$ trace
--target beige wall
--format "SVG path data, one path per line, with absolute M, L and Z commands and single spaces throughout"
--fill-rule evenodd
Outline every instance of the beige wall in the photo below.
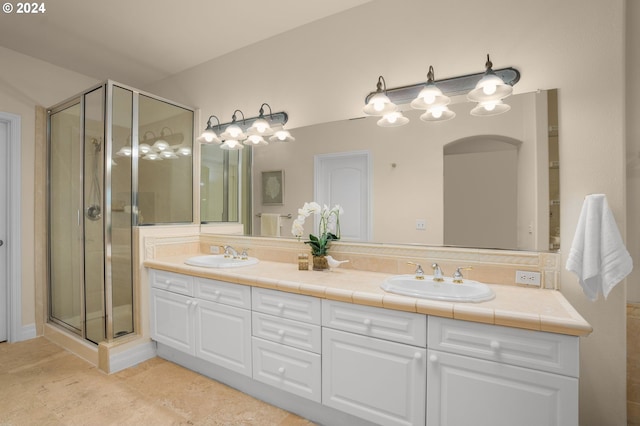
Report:
M 624 38 L 625 0 L 543 0 L 539 1 L 511 0 L 428 2 L 421 0 L 405 0 L 398 2 L 376 1 L 270 39 L 194 68 L 147 88 L 152 92 L 201 108 L 204 116 L 230 117 L 235 108 L 253 112 L 263 102 L 269 102 L 274 109 L 289 111 L 291 128 L 359 116 L 364 96 L 373 89 L 378 75 L 384 75 L 390 87 L 424 81 L 429 64 L 434 65 L 439 78 L 482 71 L 486 53 L 490 53 L 496 67 L 515 66 L 523 73 L 515 92 L 526 92 L 541 88 L 559 88 L 561 180 L 563 263 L 573 236 L 584 196 L 591 193 L 606 193 L 620 227 L 624 230 L 626 217 L 624 101 L 625 97 Z M 625 284 L 619 285 L 606 301 L 588 302 L 573 275 L 565 270 L 561 278 L 562 292 L 594 327 L 594 333 L 581 341 L 581 422 L 586 425 L 625 425 Z M 594 91 L 593 84 L 604 81 L 607 89 Z
M 34 274 L 36 258 L 34 259 L 34 195 L 35 113 L 35 105 L 51 106 L 96 83 L 96 80 L 27 56 L 0 46 L 0 110 L 21 116 L 21 206 L 22 306 L 22 326 L 33 324 L 35 320 L 34 303 Z

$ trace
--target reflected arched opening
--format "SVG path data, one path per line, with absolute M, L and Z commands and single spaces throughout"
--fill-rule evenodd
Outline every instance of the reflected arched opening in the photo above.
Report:
M 444 170 L 444 245 L 486 248 L 501 248 L 518 247 L 518 157 L 521 141 L 511 138 L 495 135 L 479 135 L 456 140 L 443 146 Z M 470 209 L 474 214 L 469 214 Z

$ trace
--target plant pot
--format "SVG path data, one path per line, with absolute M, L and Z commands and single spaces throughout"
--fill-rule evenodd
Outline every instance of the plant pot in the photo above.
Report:
M 322 271 L 329 270 L 329 265 L 327 260 L 325 256 L 324 255 L 316 256 L 314 254 L 313 259 L 313 270 L 316 271 Z

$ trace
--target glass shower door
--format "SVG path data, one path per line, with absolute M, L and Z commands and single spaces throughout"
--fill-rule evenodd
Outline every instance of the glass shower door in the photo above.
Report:
M 105 147 L 104 138 L 104 88 L 101 87 L 84 95 L 84 170 L 83 174 L 84 252 L 84 278 L 85 338 L 95 343 L 103 341 L 106 335 L 105 296 L 104 288 L 105 284 L 105 209 L 103 196 Z
M 82 192 L 80 187 L 82 180 L 82 160 L 80 146 L 81 128 L 81 117 L 80 100 L 50 115 L 50 169 L 49 214 L 50 294 L 50 315 L 53 320 L 79 334 L 82 332 L 82 304 L 83 296 L 82 281 L 83 267 Z

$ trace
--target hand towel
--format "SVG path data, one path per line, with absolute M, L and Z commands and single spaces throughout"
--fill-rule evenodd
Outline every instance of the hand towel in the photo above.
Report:
M 261 236 L 279 237 L 280 235 L 281 221 L 280 214 L 273 214 L 261 213 Z
M 586 197 L 582 208 L 577 227 L 566 265 L 566 269 L 576 274 L 585 294 L 592 301 L 596 301 L 600 292 L 606 298 L 615 285 L 624 279 L 633 269 L 632 260 L 625 246 L 606 198 L 605 194 L 594 194 Z

